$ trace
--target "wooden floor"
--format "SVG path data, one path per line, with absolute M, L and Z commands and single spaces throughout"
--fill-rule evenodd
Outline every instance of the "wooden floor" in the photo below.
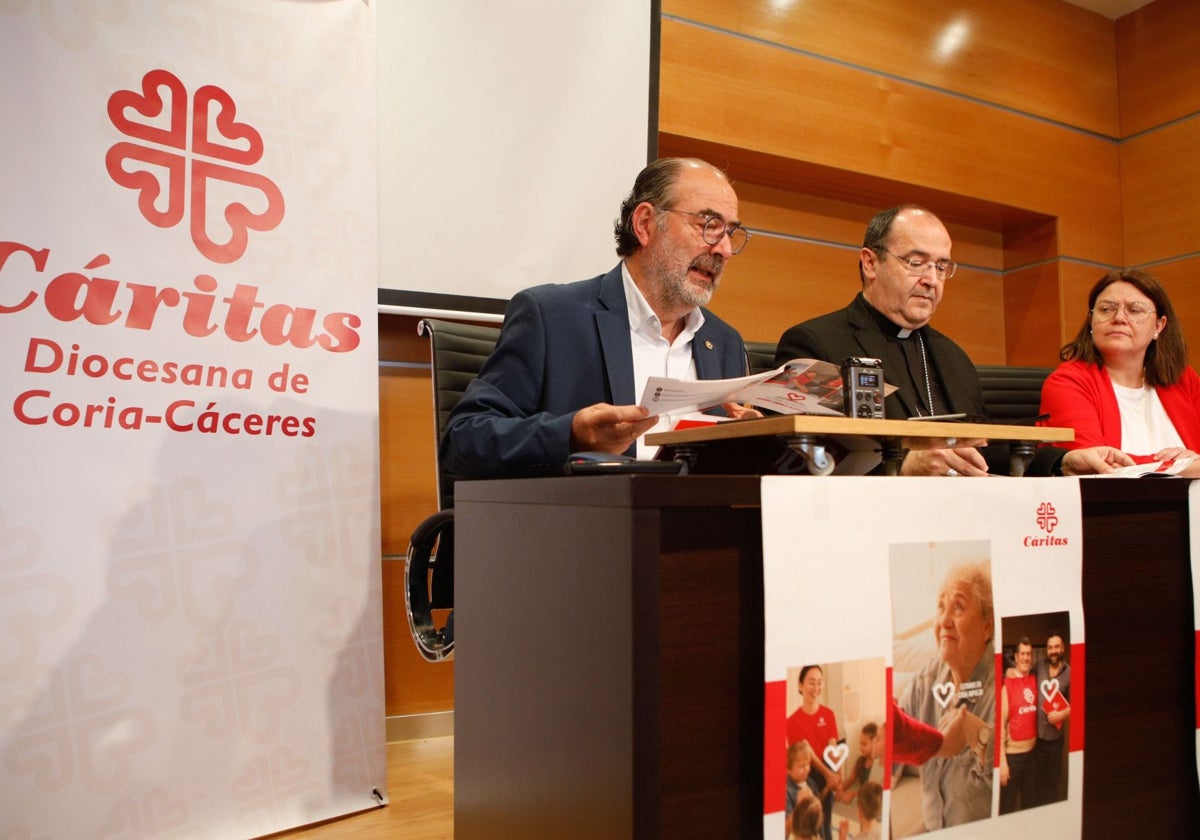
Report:
M 453 837 L 453 736 L 393 742 L 387 745 L 388 767 L 388 806 L 306 828 L 271 835 L 270 840 L 302 838 L 306 840 L 393 840 L 443 840 Z

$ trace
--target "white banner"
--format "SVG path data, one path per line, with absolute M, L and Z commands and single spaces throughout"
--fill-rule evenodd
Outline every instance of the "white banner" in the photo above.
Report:
M 1082 674 L 1084 631 L 1081 590 L 1081 506 L 1077 481 L 1062 479 L 931 480 L 924 478 L 804 478 L 771 476 L 762 485 L 765 625 L 764 838 L 806 837 L 817 822 L 819 837 L 908 837 L 932 832 L 948 838 L 1079 837 L 1082 819 Z M 1071 663 L 1081 668 L 1077 691 L 1070 692 Z
M 5 476 L 0 505 L 0 837 L 251 837 L 375 806 L 386 789 L 378 526 L 374 10 L 361 0 L 292 3 L 285 0 L 0 3 L 0 113 L 4 114 L 0 215 L 0 460 Z
M 543 0 L 434 1 L 384 0 L 379 7 L 380 169 L 381 220 L 395 235 L 383 237 L 380 250 L 382 300 L 427 312 L 429 307 L 479 311 L 470 298 L 508 299 L 521 289 L 544 283 L 565 283 L 593 276 L 617 263 L 611 225 L 637 174 L 647 163 L 657 102 L 650 94 L 657 75 L 657 55 L 651 52 L 656 10 L 647 0 L 605 0 L 601 2 L 547 2 Z

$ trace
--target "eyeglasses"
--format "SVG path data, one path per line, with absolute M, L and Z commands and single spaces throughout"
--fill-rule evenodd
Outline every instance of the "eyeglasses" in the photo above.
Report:
M 703 220 L 701 227 L 703 241 L 710 246 L 718 245 L 725 235 L 729 237 L 732 255 L 736 255 L 741 252 L 750 238 L 749 232 L 739 225 L 727 225 L 723 219 L 712 214 L 678 210 L 671 208 L 661 208 L 666 211 L 694 217 Z
M 1152 315 L 1156 312 L 1155 308 L 1140 302 L 1126 303 L 1119 303 L 1111 301 L 1101 301 L 1096 304 L 1092 311 L 1092 316 L 1096 322 L 1106 322 L 1112 319 L 1123 309 L 1129 322 L 1136 324 L 1144 323 Z
M 907 272 L 914 276 L 922 276 L 931 267 L 939 279 L 948 279 L 954 276 L 958 264 L 949 260 L 933 261 L 919 257 L 902 257 L 884 249 L 884 252 L 893 257 L 906 267 Z

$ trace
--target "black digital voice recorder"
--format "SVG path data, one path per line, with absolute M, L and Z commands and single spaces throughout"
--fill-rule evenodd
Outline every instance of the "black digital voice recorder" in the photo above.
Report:
M 842 361 L 841 368 L 845 415 L 851 417 L 884 419 L 884 409 L 884 380 L 881 360 L 875 358 L 859 357 L 848 357 Z

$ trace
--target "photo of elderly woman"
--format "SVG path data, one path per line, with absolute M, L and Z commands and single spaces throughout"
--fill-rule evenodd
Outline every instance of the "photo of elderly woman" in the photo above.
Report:
M 944 732 L 944 742 L 937 754 L 916 766 L 907 766 L 892 780 L 891 837 L 902 838 L 992 817 L 992 807 L 996 708 L 994 618 L 989 547 L 985 540 L 892 545 L 889 554 L 893 608 L 894 656 L 893 689 L 898 707 L 910 717 Z

